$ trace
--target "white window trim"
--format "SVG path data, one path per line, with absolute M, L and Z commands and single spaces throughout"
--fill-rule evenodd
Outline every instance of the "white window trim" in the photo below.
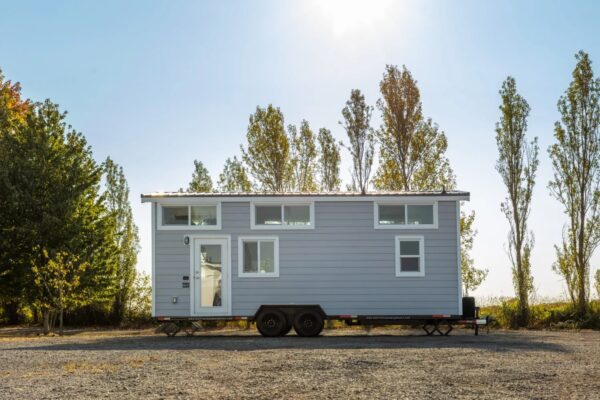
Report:
M 374 202 L 374 229 L 405 229 L 409 230 L 422 229 L 438 229 L 438 202 L 426 201 L 422 202 L 410 201 L 405 202 Z M 383 225 L 379 224 L 379 205 L 405 206 L 405 218 L 408 219 L 408 211 L 406 206 L 417 205 L 433 205 L 433 224 L 391 224 Z
M 238 278 L 268 278 L 279 277 L 279 240 L 278 236 L 240 236 L 238 239 Z M 252 273 L 243 271 L 244 254 L 243 253 L 243 241 L 253 241 L 257 242 L 264 241 L 274 241 L 274 272 L 270 273 L 259 273 L 261 272 Z M 257 245 L 258 252 L 257 256 L 260 263 L 260 244 Z
M 293 202 L 271 201 L 265 201 L 261 202 L 250 202 L 250 226 L 252 230 L 300 230 L 315 229 L 315 225 L 314 202 Z M 281 206 L 282 221 L 282 225 L 257 225 L 255 218 L 255 210 L 256 206 Z M 284 206 L 309 206 L 309 211 L 310 225 L 285 225 L 284 222 L 285 221 Z
M 179 205 L 173 204 L 159 204 L 157 208 L 157 229 L 160 230 L 186 230 L 184 231 L 193 230 L 221 230 L 222 217 L 221 210 L 221 202 L 202 202 L 204 203 L 184 204 Z M 215 225 L 191 225 L 191 206 L 216 206 L 217 224 Z M 162 220 L 163 222 L 162 214 L 163 206 L 169 207 L 188 206 L 188 221 L 187 225 L 163 225 Z
M 395 267 L 396 277 L 425 277 L 425 253 L 424 236 L 410 236 L 402 235 L 400 236 L 395 236 Z M 400 262 L 400 241 L 419 241 L 419 272 L 402 272 Z

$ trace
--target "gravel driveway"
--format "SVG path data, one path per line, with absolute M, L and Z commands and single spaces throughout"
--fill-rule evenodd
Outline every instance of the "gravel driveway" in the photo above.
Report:
M 410 399 L 471 398 L 475 399 L 546 398 L 600 399 L 600 332 L 542 331 L 496 331 L 476 337 L 469 331 L 457 330 L 449 337 L 425 337 L 418 331 L 375 329 L 368 334 L 361 330 L 328 330 L 320 338 L 262 338 L 253 331 L 206 333 L 197 336 L 169 338 L 149 332 L 83 332 L 64 337 L 24 336 L 21 330 L 0 329 L 0 399 L 112 398 L 117 399 L 140 398 L 152 399 L 165 398 L 229 399 L 260 398 L 268 399 L 363 398 Z

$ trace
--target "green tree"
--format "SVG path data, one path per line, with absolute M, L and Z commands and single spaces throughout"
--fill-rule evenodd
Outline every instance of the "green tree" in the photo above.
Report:
M 127 318 L 131 321 L 138 321 L 143 322 L 151 320 L 152 304 L 152 294 L 151 279 L 149 275 L 143 272 L 138 271 L 132 287 L 131 295 L 129 296 L 127 308 Z
M 188 186 L 187 192 L 202 193 L 207 193 L 213 191 L 213 184 L 208 170 L 204 166 L 202 162 L 194 159 L 194 171 L 192 175 L 192 179 Z
M 235 155 L 232 159 L 228 158 L 225 163 L 223 171 L 220 175 L 217 184 L 219 192 L 252 192 L 252 184 L 247 174 L 246 170 L 241 161 L 239 161 Z
M 283 113 L 272 105 L 269 105 L 265 108 L 257 107 L 255 113 L 250 116 L 247 134 L 247 149 L 241 148 L 243 161 L 248 167 L 251 174 L 262 190 L 276 192 L 283 192 L 291 190 L 293 183 L 293 167 L 290 156 L 290 144 L 285 131 Z
M 508 236 L 508 252 L 512 266 L 513 280 L 519 303 L 518 323 L 522 326 L 527 326 L 529 319 L 529 299 L 533 286 L 533 279 L 531 275 L 530 257 L 533 244 L 533 235 L 528 229 L 528 218 L 530 214 L 532 197 L 538 163 L 538 155 L 539 149 L 536 136 L 530 143 L 526 139 L 527 121 L 530 110 L 528 103 L 518 92 L 514 78 L 508 77 L 503 84 L 500 93 L 502 103 L 499 108 L 501 112 L 500 120 L 496 125 L 496 139 L 499 155 L 496 167 L 507 189 L 507 197 L 501 204 L 501 208 L 509 223 L 510 228 Z
M 382 190 L 439 190 L 455 186 L 455 178 L 445 153 L 447 149 L 447 140 L 445 135 L 430 119 L 424 120 L 419 90 L 416 82 L 404 65 L 401 72 L 396 66 L 387 65 L 380 87 L 382 98 L 376 103 L 382 114 L 383 125 L 377 134 L 380 145 L 380 164 L 374 180 L 375 188 Z
M 554 176 L 549 186 L 552 195 L 563 204 L 568 221 L 563 237 L 563 248 L 556 248 L 559 265 L 562 257 L 570 262 L 564 264 L 574 280 L 573 284 L 576 289 L 576 307 L 580 315 L 584 315 L 588 310 L 590 261 L 594 251 L 600 243 L 600 102 L 600 79 L 594 77 L 591 61 L 587 53 L 581 51 L 576 55 L 577 63 L 572 75 L 573 79 L 565 93 L 558 101 L 558 109 L 561 114 L 561 121 L 556 122 L 554 133 L 556 143 L 550 146 L 549 153 L 553 166 Z M 566 274 L 559 269 L 566 279 Z
M 25 286 L 23 282 L 24 276 L 24 268 L 19 268 L 12 262 L 18 249 L 8 240 L 0 240 L 0 305 L 4 310 L 4 314 L 10 323 L 19 323 L 19 309 L 22 298 L 23 290 Z M 0 179 L 7 172 L 4 166 L 8 160 L 8 156 L 5 152 L 6 138 L 4 141 L 1 137 L 14 134 L 17 126 L 23 123 L 31 105 L 28 100 L 22 98 L 20 84 L 6 80 L 0 69 L 0 167 Z M 4 212 L 0 209 L 0 233 L 10 235 L 10 228 Z M 0 204 L 4 204 L 9 194 L 0 192 Z
M 359 191 L 364 195 L 368 190 L 369 182 L 374 154 L 375 138 L 373 130 L 370 125 L 370 121 L 373 107 L 367 105 L 363 94 L 357 89 L 352 89 L 350 97 L 342 111 L 344 122 L 340 122 L 346 131 L 349 141 L 349 145 L 340 144 L 350 152 L 352 159 L 352 167 L 351 171 L 352 179 L 352 184 L 348 188 L 354 191 Z
M 118 165 L 111 159 L 107 158 L 103 165 L 105 177 L 105 184 L 106 188 L 104 196 L 107 210 L 113 217 L 115 221 L 116 231 L 114 236 L 116 251 L 116 291 L 112 308 L 113 319 L 116 324 L 123 323 L 126 316 L 126 309 L 136 275 L 136 267 L 139 242 L 138 229 L 134 222 L 129 199 L 129 188 L 122 167 Z
M 600 299 L 600 270 L 599 268 L 596 272 L 595 277 L 595 286 L 598 298 Z
M 463 288 L 466 296 L 468 296 L 470 292 L 478 288 L 488 275 L 488 270 L 480 269 L 476 268 L 473 258 L 470 256 L 473 246 L 474 239 L 478 232 L 473 227 L 473 223 L 475 219 L 475 213 L 474 211 L 467 215 L 463 214 L 460 220 L 461 248 L 461 272 Z
M 299 133 L 295 125 L 289 125 L 288 129 L 290 145 L 290 157 L 293 165 L 295 189 L 298 192 L 317 192 L 316 171 L 317 167 L 316 162 L 318 154 L 314 136 L 309 124 L 306 120 L 302 120 Z
M 44 312 L 44 333 L 47 334 L 53 329 L 55 316 L 58 314 L 59 318 L 59 334 L 63 335 L 63 319 L 64 311 L 78 306 L 87 304 L 87 300 L 85 291 L 80 289 L 81 280 L 86 271 L 89 267 L 89 263 L 82 262 L 77 258 L 65 252 L 58 252 L 54 256 L 50 256 L 46 250 L 42 250 L 43 255 L 47 258 L 47 263 L 42 267 L 36 265 L 32 266 L 32 271 L 35 283 L 39 289 L 39 295 L 37 299 L 38 305 Z
M 334 192 L 339 190 L 341 182 L 340 175 L 339 177 L 341 160 L 339 147 L 329 130 L 325 128 L 320 128 L 317 139 L 319 146 L 318 152 L 319 156 L 318 170 L 320 174 L 320 190 L 328 192 Z
M 34 306 L 42 303 L 45 288 L 35 283 L 33 267 L 42 275 L 47 268 L 54 268 L 48 263 L 62 253 L 68 254 L 79 263 L 85 263 L 90 265 L 80 278 L 78 290 L 85 291 L 85 299 L 89 302 L 111 301 L 115 274 L 114 220 L 105 208 L 103 198 L 99 195 L 101 174 L 101 169 L 92 158 L 91 150 L 82 135 L 64 123 L 65 116 L 54 103 L 47 101 L 33 106 L 22 124 L 17 125 L 14 134 L 0 136 L 1 155 L 0 184 L 1 205 L 0 246 L 4 249 L 10 248 L 10 258 L 1 261 L 9 265 L 8 270 L 17 271 L 23 276 L 14 283 L 21 285 L 23 297 L 27 303 Z M 47 321 L 49 309 L 44 309 L 44 316 Z

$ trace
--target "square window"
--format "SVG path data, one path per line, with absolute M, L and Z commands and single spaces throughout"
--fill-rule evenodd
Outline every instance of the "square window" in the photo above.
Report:
M 191 206 L 191 226 L 213 226 L 217 225 L 217 206 Z
M 256 206 L 255 211 L 255 225 L 282 225 L 282 212 L 280 204 L 275 206 Z
M 162 225 L 188 225 L 188 206 L 162 206 Z
M 310 206 L 306 205 L 293 205 L 287 206 L 287 204 L 284 208 L 284 221 L 286 225 L 310 225 Z
M 278 242 L 278 237 L 238 237 L 239 252 L 238 269 L 238 275 L 240 278 L 249 277 L 279 277 Z

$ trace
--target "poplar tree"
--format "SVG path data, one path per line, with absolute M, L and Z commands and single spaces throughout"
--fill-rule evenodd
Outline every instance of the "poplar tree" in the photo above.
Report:
M 377 105 L 382 114 L 383 125 L 377 134 L 380 145 L 380 165 L 373 182 L 377 189 L 402 191 L 419 190 L 440 190 L 455 186 L 455 177 L 445 153 L 447 149 L 447 140 L 445 135 L 431 120 L 423 118 L 419 89 L 409 70 L 404 65 L 400 71 L 396 66 L 388 65 L 379 86 L 382 98 L 378 100 Z
M 341 158 L 339 145 L 337 144 L 330 131 L 325 128 L 320 128 L 317 139 L 319 146 L 319 158 L 318 169 L 320 176 L 320 190 L 328 192 L 334 192 L 339 190 L 341 182 L 339 174 Z
M 255 113 L 250 116 L 247 132 L 247 148 L 241 146 L 242 158 L 244 162 L 248 167 L 250 173 L 263 191 L 282 192 L 291 190 L 293 186 L 293 167 L 290 156 L 290 143 L 285 131 L 283 114 L 280 109 L 268 104 L 266 108 L 257 107 Z
M 202 162 L 194 159 L 194 171 L 192 175 L 192 179 L 188 186 L 187 192 L 201 193 L 205 193 L 212 192 L 213 188 L 212 180 L 208 171 L 204 166 Z
M 368 191 L 369 181 L 374 156 L 375 138 L 370 122 L 373 107 L 367 105 L 363 94 L 357 89 L 352 89 L 350 97 L 342 111 L 344 122 L 340 122 L 346 131 L 349 141 L 349 145 L 340 144 L 349 151 L 352 158 L 352 167 L 351 171 L 352 179 L 352 184 L 348 188 L 354 191 L 360 191 L 363 195 Z
M 228 158 L 225 163 L 224 168 L 218 179 L 217 185 L 220 192 L 248 192 L 252 191 L 252 184 L 247 175 L 246 169 L 240 161 L 234 155 L 233 159 Z
M 518 92 L 514 78 L 508 77 L 501 86 L 500 94 L 502 103 L 499 108 L 501 112 L 500 120 L 496 125 L 496 139 L 499 155 L 496 165 L 496 169 L 501 176 L 508 193 L 506 198 L 501 204 L 501 209 L 508 221 L 510 228 L 508 236 L 508 252 L 512 266 L 513 280 L 519 303 L 518 323 L 522 326 L 526 326 L 529 320 L 529 299 L 533 286 L 530 258 L 533 242 L 533 235 L 528 229 L 528 218 L 530 214 L 532 197 L 538 163 L 538 154 L 539 150 L 536 137 L 529 143 L 526 138 L 527 120 L 530 110 L 528 103 Z
M 112 307 L 113 321 L 118 324 L 123 322 L 126 316 L 127 308 L 136 276 L 137 255 L 139 247 L 139 239 L 137 226 L 135 225 L 129 200 L 129 187 L 122 168 L 111 159 L 107 158 L 103 165 L 105 177 L 105 190 L 104 197 L 107 210 L 114 218 L 116 229 L 114 239 L 116 250 L 116 291 Z
M 562 274 L 574 296 L 574 305 L 581 316 L 588 311 L 590 260 L 600 241 L 600 79 L 594 77 L 591 61 L 587 53 L 580 51 L 576 56 L 577 64 L 572 74 L 573 79 L 565 93 L 558 101 L 558 108 L 562 120 L 555 123 L 554 135 L 556 142 L 548 149 L 555 175 L 548 185 L 552 195 L 563 204 L 568 221 L 563 234 L 563 243 L 561 247 L 556 246 L 557 258 L 554 269 Z
M 317 167 L 316 162 L 318 155 L 314 135 L 306 119 L 301 121 L 299 133 L 297 127 L 290 124 L 288 128 L 290 145 L 290 156 L 293 167 L 295 190 L 298 192 L 317 192 L 316 171 Z
M 478 288 L 488 275 L 488 270 L 476 268 L 474 260 L 470 255 L 473 247 L 474 239 L 478 232 L 472 227 L 475 219 L 475 213 L 474 211 L 467 215 L 463 213 L 460 220 L 461 248 L 461 273 L 462 283 L 465 295 L 469 296 L 470 292 Z

